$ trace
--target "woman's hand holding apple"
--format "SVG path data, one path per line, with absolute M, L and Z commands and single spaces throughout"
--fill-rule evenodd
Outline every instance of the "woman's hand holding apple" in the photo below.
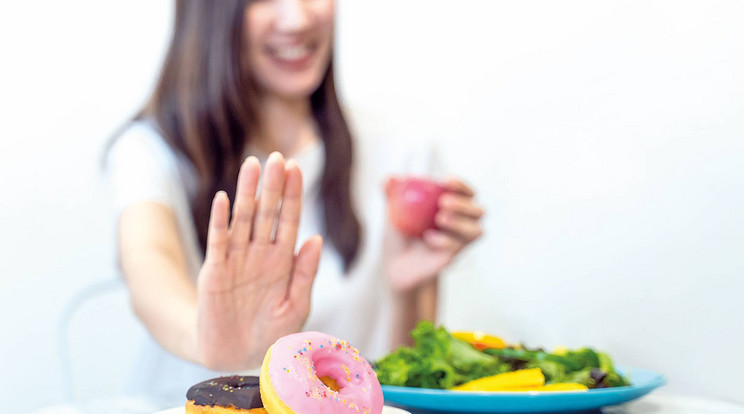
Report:
M 480 221 L 484 211 L 474 200 L 474 191 L 462 181 L 453 178 L 439 184 L 430 180 L 418 178 L 390 178 L 386 183 L 385 189 L 388 197 L 388 208 L 390 219 L 396 230 L 390 233 L 386 242 L 387 251 L 385 267 L 387 275 L 394 290 L 401 292 L 406 292 L 435 277 L 446 267 L 463 248 L 481 236 L 482 232 Z

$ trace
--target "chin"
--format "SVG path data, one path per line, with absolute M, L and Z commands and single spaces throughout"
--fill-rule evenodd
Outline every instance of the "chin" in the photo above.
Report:
M 269 60 L 262 60 L 255 70 L 260 87 L 265 94 L 295 99 L 302 98 L 308 98 L 319 88 L 323 81 L 328 69 L 328 59 L 322 58 L 322 54 L 316 56 L 314 62 L 308 64 L 305 68 L 301 69 L 289 70 L 285 67 L 278 66 Z
M 314 79 L 310 81 L 296 80 L 287 80 L 283 82 L 277 82 L 275 86 L 267 89 L 271 94 L 287 99 L 307 99 L 320 87 L 322 80 Z

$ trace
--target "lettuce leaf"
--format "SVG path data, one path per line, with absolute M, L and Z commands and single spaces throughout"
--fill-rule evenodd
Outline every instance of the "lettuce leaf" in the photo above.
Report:
M 467 343 L 453 337 L 442 327 L 436 328 L 433 323 L 426 321 L 421 321 L 411 333 L 415 343 L 414 347 L 402 347 L 378 361 L 374 363 L 380 384 L 424 388 L 447 389 L 471 380 L 508 371 L 509 366 L 498 359 L 477 350 Z

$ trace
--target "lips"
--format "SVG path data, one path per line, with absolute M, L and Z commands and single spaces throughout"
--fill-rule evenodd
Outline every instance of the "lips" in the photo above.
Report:
M 289 45 L 270 45 L 265 48 L 265 52 L 274 64 L 279 67 L 288 70 L 300 70 L 304 69 L 311 64 L 318 49 L 318 43 L 301 43 Z

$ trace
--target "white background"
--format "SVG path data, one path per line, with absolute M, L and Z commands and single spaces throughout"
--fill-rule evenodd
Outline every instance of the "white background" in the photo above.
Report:
M 744 336 L 744 1 L 611 1 L 379 0 L 372 2 L 339 0 L 337 59 L 341 93 L 348 105 L 390 127 L 438 140 L 449 167 L 474 185 L 488 212 L 485 238 L 465 255 L 446 279 L 441 319 L 450 329 L 486 329 L 511 341 L 550 347 L 592 345 L 610 352 L 620 364 L 658 370 L 669 378 L 665 391 L 742 402 Z M 57 350 L 59 314 L 73 293 L 89 283 L 115 277 L 113 230 L 99 164 L 103 145 L 116 128 L 140 106 L 149 93 L 167 41 L 172 16 L 170 1 L 124 1 L 0 2 L 0 388 L 5 411 L 16 412 L 59 402 L 62 397 Z M 96 346 L 101 337 L 121 346 L 134 336 L 135 326 L 127 323 L 124 295 L 87 317 L 91 327 L 107 326 L 106 335 L 87 333 L 91 360 L 112 361 L 95 369 L 116 374 L 116 357 L 106 345 Z

